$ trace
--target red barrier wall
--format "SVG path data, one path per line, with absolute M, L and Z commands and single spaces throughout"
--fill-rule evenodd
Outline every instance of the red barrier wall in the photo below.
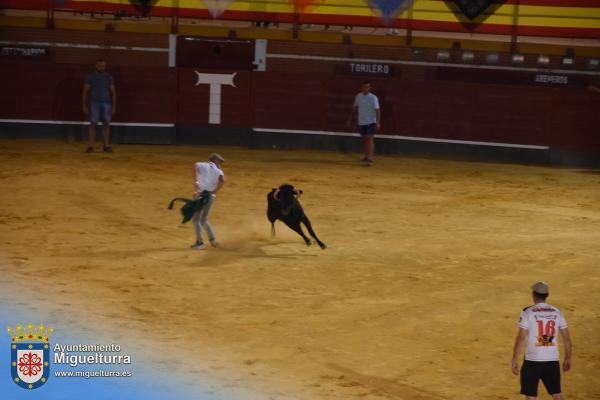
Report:
M 600 153 L 600 119 L 596 118 L 600 105 L 600 95 L 578 88 L 559 88 L 517 84 L 494 84 L 453 80 L 405 80 L 397 78 L 371 78 L 374 89 L 382 104 L 382 134 L 522 144 L 548 145 L 554 148 L 587 153 Z M 322 131 L 353 132 L 355 128 L 347 125 L 352 101 L 363 78 L 341 74 L 305 74 L 288 72 L 212 71 L 221 74 L 235 73 L 235 87 L 221 86 L 221 125 L 212 127 L 235 128 L 269 128 Z M 197 85 L 197 75 L 194 69 L 181 68 L 115 67 L 110 71 L 115 78 L 119 100 L 115 120 L 124 122 L 167 123 L 196 127 L 208 126 L 210 90 L 208 83 Z M 27 61 L 0 63 L 0 119 L 69 120 L 80 121 L 85 118 L 81 112 L 81 89 L 88 67 Z
M 80 121 L 86 118 L 82 113 L 81 94 L 86 75 L 91 71 L 90 67 L 78 65 L 44 63 L 25 61 L 0 62 L 0 118 L 7 119 L 57 120 L 62 121 Z M 175 119 L 176 105 L 176 71 L 168 68 L 134 67 L 116 67 L 110 69 L 115 81 L 118 95 L 116 121 L 124 122 L 173 123 Z
M 109 67 L 119 66 L 168 66 L 168 35 L 162 34 L 148 34 L 125 32 L 107 32 L 61 29 L 43 29 L 0 26 L 0 38 L 6 41 L 29 42 L 40 42 L 58 44 L 69 44 L 68 47 L 56 46 L 56 45 L 48 47 L 48 61 L 63 64 L 81 64 L 92 65 L 95 59 L 102 58 L 109 61 Z M 149 48 L 162 51 L 140 51 L 117 49 L 111 49 L 110 46 Z M 94 48 L 70 47 L 74 45 L 88 45 L 97 46 Z
M 382 134 L 449 139 L 552 146 L 572 150 L 600 152 L 600 120 L 594 117 L 600 106 L 600 96 L 582 89 L 558 88 L 520 85 L 504 85 L 432 80 L 414 81 L 389 78 L 370 79 L 374 91 L 379 97 L 382 109 Z M 295 129 L 334 131 L 348 131 L 347 121 L 350 115 L 349 108 L 362 80 L 354 76 L 337 76 L 310 74 L 256 73 L 254 81 L 255 111 L 255 127 L 266 128 Z

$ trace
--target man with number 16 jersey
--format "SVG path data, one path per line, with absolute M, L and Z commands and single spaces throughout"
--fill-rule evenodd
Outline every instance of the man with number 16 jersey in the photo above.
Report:
M 565 359 L 563 365 L 563 371 L 569 371 L 571 364 L 571 342 L 566 322 L 560 310 L 545 302 L 549 292 L 548 284 L 544 282 L 536 282 L 531 288 L 534 305 L 527 307 L 522 311 L 519 322 L 519 330 L 515 344 L 512 363 L 513 374 L 518 375 L 518 358 L 525 343 L 525 357 L 521 370 L 521 394 L 525 395 L 528 400 L 536 398 L 539 380 L 541 379 L 549 394 L 556 400 L 564 399 L 561 392 L 560 360 L 558 346 L 558 332 L 562 336 L 565 349 Z

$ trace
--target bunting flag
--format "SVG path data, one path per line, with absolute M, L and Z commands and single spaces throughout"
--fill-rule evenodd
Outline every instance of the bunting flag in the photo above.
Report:
M 159 1 L 160 0 L 129 0 L 129 1 L 133 6 L 141 15 L 146 16 L 150 14 L 151 9 L 153 5 Z
M 370 7 L 380 13 L 382 18 L 387 25 L 394 19 L 400 15 L 410 4 L 414 0 L 369 0 Z
M 226 9 L 236 0 L 203 0 L 205 5 L 212 17 L 216 19 L 225 12 Z
M 464 15 L 473 20 L 486 10 L 491 4 L 496 3 L 496 0 L 454 0 L 456 4 Z
M 322 1 L 320 0 L 290 0 L 293 5 L 294 5 L 294 9 L 301 13 L 305 11 L 308 7 L 316 3 Z

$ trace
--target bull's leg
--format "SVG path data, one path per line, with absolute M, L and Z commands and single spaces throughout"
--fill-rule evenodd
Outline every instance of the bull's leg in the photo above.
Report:
M 310 221 L 306 215 L 304 215 L 302 219 L 302 221 L 306 227 L 309 233 L 316 241 L 320 247 L 321 249 L 325 249 L 327 247 L 325 243 L 324 243 L 317 237 L 315 232 L 314 231 L 310 222 Z
M 304 240 L 307 246 L 310 246 L 312 243 L 309 238 L 305 235 L 301 227 L 300 222 L 290 223 L 286 223 L 290 229 L 291 229 L 298 233 Z
M 268 209 L 267 212 L 267 217 L 269 221 L 271 224 L 271 235 L 274 236 L 275 236 L 275 229 L 274 224 L 277 218 L 273 215 L 270 209 Z

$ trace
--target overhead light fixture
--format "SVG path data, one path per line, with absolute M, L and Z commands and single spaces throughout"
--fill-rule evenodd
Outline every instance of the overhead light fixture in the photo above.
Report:
M 523 64 L 525 60 L 525 59 L 524 55 L 520 54 L 513 54 L 511 59 L 513 64 Z
M 488 53 L 486 56 L 486 63 L 491 64 L 498 64 L 500 60 L 500 56 L 499 53 Z
M 574 65 L 575 61 L 574 58 L 570 57 L 564 57 L 562 60 L 562 64 L 566 66 L 570 66 Z
M 600 66 L 600 59 L 589 59 L 587 65 L 589 70 L 590 69 L 598 69 Z
M 446 50 L 440 50 L 439 52 L 438 50 L 436 57 L 437 61 L 449 61 L 450 59 L 450 52 Z
M 469 63 L 469 62 L 473 62 L 475 58 L 475 54 L 471 51 L 466 51 L 462 53 L 462 62 Z
M 550 60 L 550 59 L 548 56 L 544 55 L 539 55 L 537 58 L 537 63 L 542 65 L 546 65 L 549 64 Z

